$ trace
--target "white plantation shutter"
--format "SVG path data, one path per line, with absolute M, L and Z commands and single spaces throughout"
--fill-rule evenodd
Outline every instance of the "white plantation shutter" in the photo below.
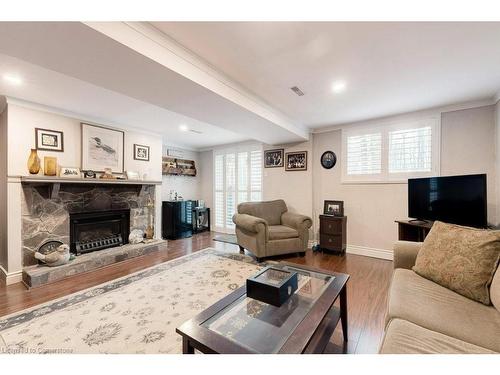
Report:
M 214 153 L 214 211 L 216 231 L 229 232 L 234 231 L 234 224 L 232 221 L 232 217 L 236 211 L 238 204 L 242 202 L 261 200 L 262 194 L 262 149 L 260 145 L 248 145 L 226 150 L 216 150 Z
M 382 154 L 382 137 L 381 133 L 373 133 L 371 134 L 355 135 L 347 137 L 347 175 L 381 174 L 382 162 L 381 156 Z
M 342 134 L 343 149 L 342 160 L 342 182 L 406 182 L 408 177 L 439 176 L 440 152 L 440 115 L 435 115 L 428 118 L 385 125 L 380 125 L 363 128 L 343 129 Z
M 419 128 L 389 131 L 389 173 L 427 172 L 431 171 L 432 167 L 431 163 L 432 159 L 432 130 L 431 126 Z

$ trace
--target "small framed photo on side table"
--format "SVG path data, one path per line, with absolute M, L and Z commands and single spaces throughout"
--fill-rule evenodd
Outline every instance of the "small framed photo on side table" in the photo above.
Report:
M 344 216 L 344 201 L 326 200 L 324 202 L 324 215 L 340 216 Z

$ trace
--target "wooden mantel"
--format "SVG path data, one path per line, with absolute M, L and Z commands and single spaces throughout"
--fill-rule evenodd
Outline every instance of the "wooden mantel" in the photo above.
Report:
M 133 185 L 161 185 L 163 181 L 141 180 L 129 180 L 107 179 L 101 179 L 97 178 L 93 179 L 75 178 L 65 178 L 45 176 L 11 176 L 15 178 L 19 178 L 22 183 L 37 183 L 72 184 L 110 184 Z

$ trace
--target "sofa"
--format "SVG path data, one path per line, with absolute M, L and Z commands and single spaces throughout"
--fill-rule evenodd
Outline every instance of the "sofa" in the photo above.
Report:
M 420 276 L 412 270 L 422 243 L 414 242 L 398 241 L 394 247 L 394 272 L 389 294 L 388 309 L 386 317 L 386 326 L 383 340 L 379 352 L 383 354 L 470 353 L 482 354 L 500 352 L 500 272 L 497 268 L 490 287 L 490 297 L 493 304 L 488 306 L 465 297 Z
M 309 229 L 312 225 L 312 220 L 307 216 L 289 212 L 286 203 L 282 200 L 274 200 L 272 201 L 240 203 L 237 208 L 237 212 L 233 217 L 238 245 L 239 245 L 242 252 L 245 248 L 255 255 L 259 262 L 266 257 L 295 253 L 305 254 L 307 248 L 309 236 Z

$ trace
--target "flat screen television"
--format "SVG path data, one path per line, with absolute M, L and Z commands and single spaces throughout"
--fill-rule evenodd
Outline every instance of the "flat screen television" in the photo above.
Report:
M 445 222 L 474 227 L 483 228 L 487 228 L 487 179 L 486 174 L 477 174 L 473 175 L 469 175 L 408 179 L 408 213 L 409 217 L 421 220 L 429 220 L 433 221 L 438 220 Z

